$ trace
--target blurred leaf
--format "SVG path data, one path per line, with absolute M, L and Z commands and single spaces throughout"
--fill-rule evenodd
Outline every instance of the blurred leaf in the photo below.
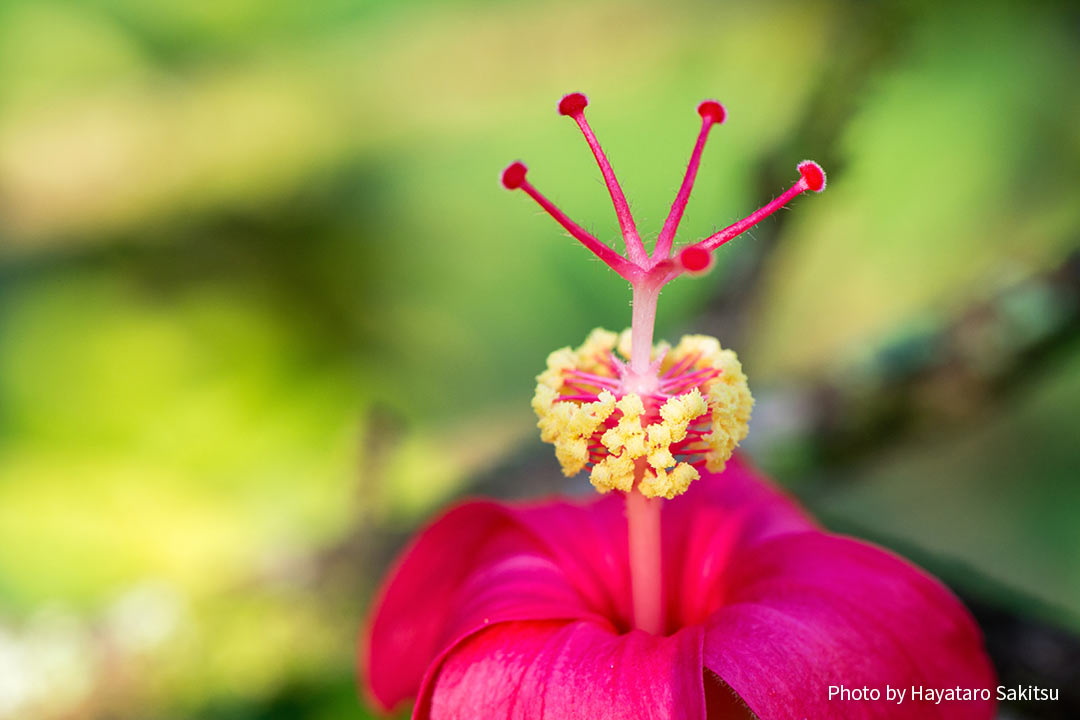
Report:
M 925 428 L 913 443 L 895 448 L 874 464 L 861 469 L 818 503 L 832 514 L 871 525 L 880 533 L 968 564 L 995 581 L 1022 588 L 1028 594 L 1064 611 L 1057 616 L 1080 632 L 1080 528 L 1075 521 L 1075 512 L 1080 503 L 1080 488 L 1075 481 L 1075 408 L 1080 402 L 1080 361 L 1076 357 L 1026 395 L 1016 396 L 996 414 L 966 430 Z
M 986 12 L 945 11 L 922 16 L 906 57 L 898 67 L 882 75 L 843 138 L 846 163 L 830 176 L 829 190 L 819 201 L 800 208 L 791 239 L 770 278 L 767 311 L 754 357 L 758 368 L 768 373 L 823 364 L 858 338 L 880 331 L 931 304 L 954 303 L 971 295 L 973 282 L 1012 257 L 1026 267 L 1050 264 L 1073 241 L 1080 226 L 1080 210 L 1070 200 L 1080 179 L 1080 144 L 1072 117 L 1080 107 L 1080 94 L 1070 72 L 1080 57 L 1051 13 L 991 6 Z M 1061 111 L 1046 112 L 1048 101 Z

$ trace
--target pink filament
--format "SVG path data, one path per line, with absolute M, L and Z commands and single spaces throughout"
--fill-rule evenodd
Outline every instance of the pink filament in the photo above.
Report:
M 661 386 L 664 391 L 670 394 L 677 394 L 683 390 L 699 385 L 719 375 L 719 371 L 712 369 L 706 369 L 685 375 L 672 378 L 663 382 Z
M 585 381 L 584 384 L 591 384 L 599 387 L 614 388 L 618 387 L 619 383 L 618 378 L 604 376 L 577 370 L 567 370 L 565 374 L 578 380 Z
M 681 360 L 664 374 L 663 378 L 668 378 L 681 373 L 690 367 L 700 359 L 700 353 L 691 353 Z

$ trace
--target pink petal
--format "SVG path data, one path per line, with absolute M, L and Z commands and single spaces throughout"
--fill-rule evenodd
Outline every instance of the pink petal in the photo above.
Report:
M 762 475 L 737 453 L 721 473 L 703 473 L 701 478 L 691 483 L 688 492 L 665 504 L 665 516 L 674 515 L 672 524 L 678 527 L 705 507 L 729 513 L 736 512 L 745 516 L 743 544 L 758 542 L 774 535 L 816 528 L 816 523 L 796 502 Z
M 556 563 L 589 607 L 620 625 L 629 625 L 631 606 L 625 502 L 621 492 L 601 497 L 591 497 L 585 502 L 552 501 L 510 508 L 518 523 L 533 535 Z
M 492 627 L 473 636 L 449 653 L 432 678 L 414 713 L 415 720 L 475 720 L 480 717 L 495 720 L 673 720 L 703 720 L 705 707 L 701 665 L 702 628 L 687 628 L 669 637 L 657 637 L 638 631 L 621 635 L 593 623 L 582 621 L 568 623 L 549 622 L 511 623 Z
M 946 702 L 939 705 L 910 700 L 911 685 L 938 688 L 993 688 L 996 682 L 983 647 L 980 632 L 960 602 L 936 580 L 892 554 L 861 542 L 819 532 L 782 535 L 730 558 L 719 607 L 706 623 L 705 665 L 723 679 L 759 717 L 775 720 L 834 717 L 850 718 L 985 719 L 994 716 L 994 702 Z M 878 688 L 884 697 L 886 684 L 906 690 L 909 696 L 903 704 L 829 700 L 829 686 Z
M 367 674 L 373 699 L 387 709 L 417 695 L 425 670 L 453 644 L 490 624 L 509 620 L 586 619 L 624 629 L 630 626 L 631 610 L 624 500 L 618 493 L 577 503 L 558 501 L 512 506 L 488 502 L 467 503 L 451 511 L 421 533 L 390 574 L 374 605 L 367 638 L 361 640 L 360 672 Z M 664 560 L 672 628 L 704 619 L 712 608 L 713 589 L 731 550 L 783 533 L 812 527 L 802 510 L 735 458 L 723 474 L 705 474 L 687 494 L 665 505 Z
M 723 581 L 728 562 L 733 553 L 785 533 L 806 531 L 816 527 L 807 514 L 792 500 L 775 488 L 736 456 L 722 474 L 705 474 L 692 484 L 688 492 L 665 505 L 663 522 L 664 542 L 665 603 L 670 628 L 703 622 L 718 605 L 718 584 Z
M 708 612 L 691 613 L 684 603 L 707 598 L 728 552 L 788 532 L 800 532 L 817 527 L 798 505 L 736 455 L 722 474 L 704 473 L 684 495 L 663 503 L 664 568 L 669 594 L 668 608 L 674 620 L 671 627 L 680 627 L 692 619 L 702 621 Z M 554 502 L 510 509 L 519 522 L 537 537 L 590 607 L 623 625 L 630 624 L 631 612 L 624 495 L 614 493 L 583 503 Z
M 490 624 L 511 620 L 591 618 L 600 623 L 608 622 L 585 605 L 560 568 L 507 508 L 493 503 L 479 502 L 459 506 L 428 527 L 405 553 L 374 604 L 368 639 L 361 641 L 361 672 L 367 672 L 373 697 L 383 707 L 389 709 L 416 695 L 425 672 L 443 651 L 471 633 Z
M 559 502 L 519 506 L 474 502 L 455 509 L 424 531 L 403 557 L 375 605 L 365 659 L 374 698 L 388 708 L 418 694 L 417 717 L 610 717 L 701 717 L 704 699 L 723 703 L 733 689 L 763 718 L 840 717 L 936 717 L 937 707 L 909 702 L 898 711 L 872 703 L 836 705 L 828 701 L 829 684 L 987 687 L 994 681 L 977 630 L 959 603 L 934 580 L 882 550 L 815 531 L 812 521 L 792 502 L 736 459 L 723 474 L 702 476 L 687 494 L 664 505 L 664 552 L 669 626 L 688 628 L 667 639 L 627 631 L 630 611 L 623 497 L 613 495 L 578 504 Z M 992 703 L 944 706 L 949 717 L 981 718 L 993 711 Z M 695 645 L 705 627 L 704 663 Z M 718 684 L 713 670 L 729 685 Z

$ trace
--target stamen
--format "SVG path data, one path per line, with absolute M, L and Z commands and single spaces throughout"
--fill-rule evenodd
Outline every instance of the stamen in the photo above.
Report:
M 602 376 L 597 374 L 574 370 L 569 370 L 564 372 L 566 376 L 582 381 L 586 384 L 601 387 L 617 387 L 620 382 L 618 378 Z
M 718 376 L 720 372 L 714 369 L 705 369 L 677 377 L 663 383 L 661 387 L 665 393 L 672 394 L 678 394 L 691 387 L 700 385 Z
M 654 260 L 669 257 L 673 240 L 687 204 L 696 176 L 705 144 L 711 127 L 715 124 L 722 124 L 726 118 L 726 111 L 721 103 L 711 100 L 706 100 L 699 104 L 698 111 L 702 118 L 702 126 L 692 152 L 683 182 L 659 236 L 652 256 Z M 706 265 L 698 269 L 705 270 Z
M 625 355 L 629 348 L 616 348 L 623 340 L 604 330 L 595 330 L 579 349 L 564 348 L 549 355 L 546 369 L 539 377 L 533 404 L 543 441 L 555 444 L 556 454 L 567 476 L 591 467 L 590 480 L 600 492 L 637 490 L 648 497 L 672 497 L 685 491 L 688 484 L 699 476 L 699 467 L 721 468 L 745 435 L 753 400 L 734 352 L 723 350 L 717 340 L 703 336 L 685 336 L 674 350 L 663 344 L 654 348 L 651 375 L 664 378 L 656 391 L 638 393 L 628 389 L 624 377 L 610 378 L 598 374 L 612 355 L 616 349 Z M 592 390 L 602 382 L 613 386 Z
M 599 396 L 592 394 L 568 395 L 563 394 L 556 398 L 555 402 L 595 402 Z
M 664 373 L 660 378 L 665 379 L 682 373 L 700 359 L 701 353 L 689 352 L 683 358 Z
M 588 103 L 586 96 L 580 93 L 571 93 L 561 99 L 558 106 L 560 114 L 571 117 L 578 125 L 591 149 L 602 173 L 612 199 L 623 236 L 626 244 L 628 257 L 635 264 L 643 267 L 648 263 L 649 257 L 639 236 L 625 197 L 612 168 L 596 137 L 584 116 L 584 110 Z
M 514 162 L 503 171 L 500 182 L 509 190 L 522 189 L 574 237 L 622 277 L 631 282 L 641 275 L 641 268 L 630 262 L 586 231 L 568 217 L 535 188 L 526 178 L 527 167 L 522 162 Z
M 745 218 L 725 228 L 706 239 L 685 248 L 679 253 L 679 263 L 686 271 L 699 271 L 701 263 L 701 251 L 710 252 L 749 229 L 774 213 L 798 195 L 808 190 L 821 193 L 826 183 L 825 173 L 819 165 L 811 161 L 804 161 L 798 165 L 800 179 L 790 188 L 775 199 Z

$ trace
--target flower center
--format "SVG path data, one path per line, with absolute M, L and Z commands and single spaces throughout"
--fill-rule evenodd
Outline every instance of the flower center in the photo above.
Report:
M 674 349 L 664 343 L 652 349 L 648 373 L 633 374 L 626 361 L 630 356 L 630 330 L 619 335 L 597 328 L 578 349 L 564 348 L 549 355 L 546 369 L 539 377 L 533 404 L 543 440 L 552 443 L 564 472 L 569 477 L 589 466 L 591 483 L 603 494 L 615 489 L 630 492 L 637 478 L 639 491 L 645 496 L 671 498 L 685 491 L 691 482 L 700 476 L 700 468 L 721 471 L 738 443 L 746 436 L 753 400 L 737 357 L 713 338 L 699 335 L 684 336 Z

